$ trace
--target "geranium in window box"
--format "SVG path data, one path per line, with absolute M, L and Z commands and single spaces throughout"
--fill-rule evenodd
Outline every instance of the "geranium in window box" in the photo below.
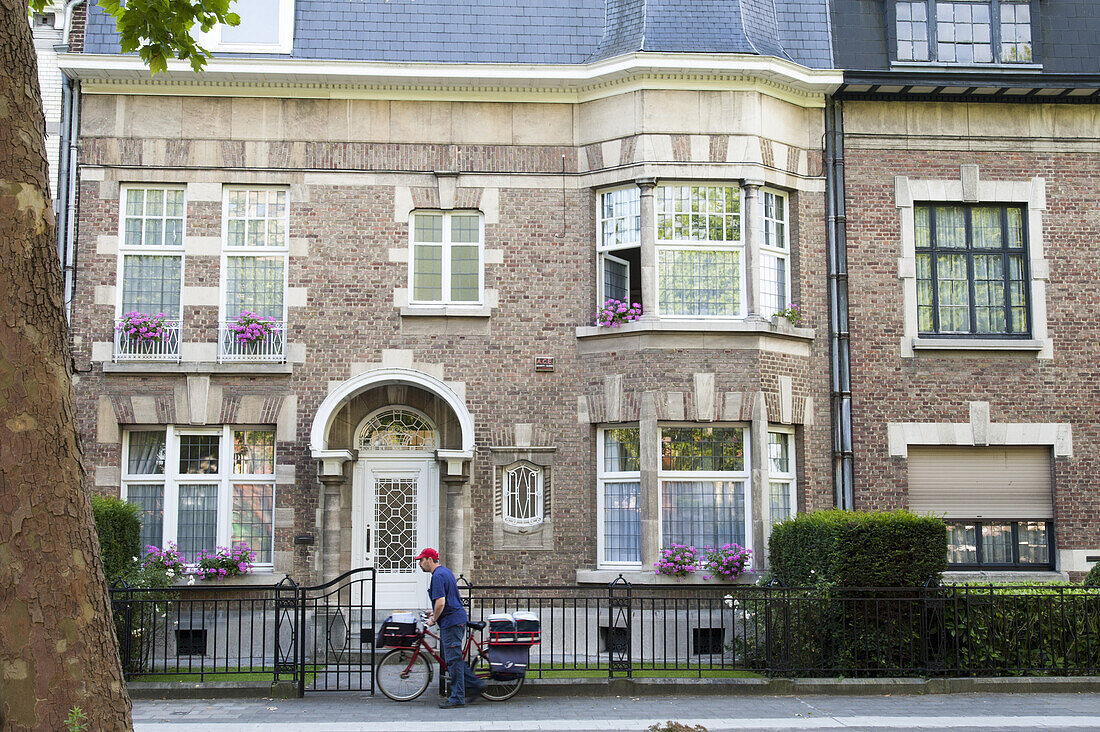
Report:
M 165 313 L 148 314 L 137 311 L 130 311 L 123 315 L 116 326 L 116 330 L 128 337 L 133 343 L 158 343 L 163 341 L 168 331 L 167 321 L 168 317 Z
M 658 560 L 654 565 L 655 574 L 670 576 L 679 580 L 689 577 L 698 569 L 700 559 L 699 554 L 695 547 L 673 542 L 669 547 L 661 549 Z
M 595 325 L 603 327 L 617 327 L 622 324 L 637 320 L 641 317 L 642 311 L 640 303 L 630 303 L 612 298 L 608 298 L 597 314 Z
M 203 579 L 223 579 L 236 576 L 242 576 L 252 572 L 255 553 L 244 543 L 240 543 L 231 548 L 223 547 L 217 547 L 213 555 L 203 551 L 191 572 L 195 575 Z
M 248 310 L 240 312 L 234 322 L 227 324 L 228 330 L 233 333 L 236 341 L 241 345 L 262 342 L 271 334 L 280 331 L 276 319 L 269 316 L 262 316 Z
M 716 578 L 727 582 L 731 582 L 746 571 L 749 567 L 752 551 L 735 543 L 727 543 L 718 547 L 706 546 L 703 553 L 702 570 L 704 579 Z

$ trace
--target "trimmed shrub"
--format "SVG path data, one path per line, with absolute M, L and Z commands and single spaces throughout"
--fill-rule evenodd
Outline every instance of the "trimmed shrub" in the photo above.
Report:
M 1082 581 L 1082 585 L 1088 587 L 1096 587 L 1100 588 L 1100 562 L 1096 562 Z
M 769 542 L 770 559 L 773 571 L 780 581 L 789 586 L 806 586 L 823 584 L 846 587 L 911 587 L 924 585 L 931 579 L 939 580 L 946 568 L 947 538 L 946 526 L 941 519 L 916 515 L 904 510 L 876 513 L 831 510 L 803 514 L 779 523 L 773 528 Z
M 134 557 L 141 556 L 140 537 L 140 514 L 137 506 L 115 498 L 92 495 L 91 501 L 107 582 L 112 583 L 122 575 L 133 562 Z

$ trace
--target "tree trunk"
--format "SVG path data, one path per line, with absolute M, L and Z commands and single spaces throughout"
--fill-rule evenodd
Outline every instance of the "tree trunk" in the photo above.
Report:
M 67 328 L 63 310 L 60 266 L 55 248 L 53 216 L 48 187 L 43 118 L 34 51 L 25 0 L 0 0 L 0 337 L 0 730 L 64 730 L 69 710 L 78 706 L 87 714 L 89 730 L 124 730 L 132 728 L 129 700 L 123 680 L 89 499 L 83 488 L 82 457 L 74 425 Z

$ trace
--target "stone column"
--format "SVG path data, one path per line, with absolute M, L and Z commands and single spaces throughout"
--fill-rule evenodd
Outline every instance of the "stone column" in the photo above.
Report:
M 470 580 L 468 563 L 466 555 L 469 548 L 467 537 L 466 515 L 464 498 L 468 481 L 465 475 L 444 475 L 442 479 L 445 525 L 441 527 L 442 535 L 441 547 L 442 556 L 441 560 L 457 577 L 461 574 L 466 574 L 466 580 Z
M 761 276 L 761 249 L 763 238 L 763 230 L 760 197 L 760 191 L 763 181 L 747 180 L 743 182 L 744 198 L 744 207 L 742 214 L 744 221 L 746 268 L 747 283 L 745 288 L 747 320 L 764 320 L 762 313 Z
M 765 395 L 762 391 L 755 394 L 750 432 L 751 445 L 750 456 L 752 462 L 750 483 L 752 514 L 751 518 L 752 534 L 753 567 L 757 569 L 764 569 L 767 565 L 767 541 L 770 512 L 770 499 L 768 487 L 768 419 Z
M 656 561 L 660 547 L 661 502 L 657 472 L 660 458 L 660 450 L 656 401 L 656 394 L 652 392 L 644 392 L 641 399 L 639 419 L 639 436 L 641 539 L 641 557 L 643 568 L 651 566 Z
M 640 191 L 640 251 L 642 302 L 643 319 L 656 318 L 658 310 L 656 298 L 657 294 L 656 287 L 657 267 L 655 245 L 656 239 L 655 196 L 656 178 L 644 178 L 636 181 Z
M 315 564 L 313 571 L 320 574 L 324 582 L 334 578 L 351 567 L 344 566 L 345 547 L 350 550 L 350 532 L 342 525 L 345 518 L 350 523 L 350 516 L 344 507 L 350 507 L 350 484 L 344 471 L 350 463 L 354 469 L 353 454 L 350 450 L 314 450 L 313 457 L 318 460 L 318 479 L 322 485 L 320 492 L 316 525 L 319 545 L 315 547 Z

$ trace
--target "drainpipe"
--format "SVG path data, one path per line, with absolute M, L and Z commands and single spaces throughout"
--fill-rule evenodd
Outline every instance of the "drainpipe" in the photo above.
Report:
M 843 119 L 842 103 L 830 97 L 826 104 L 825 116 L 826 198 L 829 314 L 830 319 L 831 373 L 831 406 L 833 441 L 833 476 L 835 505 L 841 509 L 850 510 L 854 508 L 854 477 L 852 440 L 848 281 L 843 146 Z
M 63 75 L 62 92 L 62 123 L 59 155 L 57 243 L 60 261 L 64 276 L 64 287 L 63 294 L 67 318 L 71 320 L 71 308 L 75 282 L 76 253 L 75 248 L 76 220 L 76 209 L 77 137 L 79 113 L 79 92 L 75 81 Z M 54 50 L 67 52 L 74 10 L 83 0 L 69 0 L 64 6 L 62 44 Z

